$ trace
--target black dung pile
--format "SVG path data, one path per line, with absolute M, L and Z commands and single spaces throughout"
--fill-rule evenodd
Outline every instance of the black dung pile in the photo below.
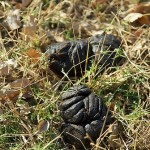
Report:
M 78 149 L 82 149 L 85 145 L 85 147 L 89 147 L 90 143 L 90 139 L 92 139 L 92 141 L 96 141 L 96 140 L 100 135 L 100 133 L 105 131 L 106 129 L 106 125 L 108 125 L 111 121 L 111 117 L 110 113 L 100 97 L 92 93 L 90 89 L 83 85 L 77 85 L 79 86 L 74 86 L 70 88 L 64 94 L 63 92 L 62 98 L 63 102 L 60 104 L 60 108 L 61 116 L 62 117 L 64 122 L 63 122 L 61 126 L 61 130 L 65 142 L 69 143 L 73 145 Z M 87 134 L 89 138 L 85 138 L 86 136 Z
M 70 76 L 80 76 L 84 74 L 85 70 L 89 70 L 93 62 L 99 66 L 101 71 L 102 72 L 109 67 L 118 64 L 121 59 L 121 56 L 116 57 L 116 51 L 120 46 L 121 42 L 114 36 L 110 34 L 103 34 L 99 35 L 93 36 L 87 39 L 70 41 L 66 41 L 59 43 L 55 43 L 47 47 L 46 53 L 48 56 L 50 69 L 54 71 L 57 75 L 62 75 L 62 70 Z

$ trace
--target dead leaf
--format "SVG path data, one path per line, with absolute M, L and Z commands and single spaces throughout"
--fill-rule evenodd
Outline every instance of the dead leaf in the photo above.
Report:
M 38 131 L 40 132 L 44 132 L 48 130 L 50 125 L 49 121 L 43 120 L 39 122 L 38 127 Z
M 21 27 L 21 23 L 20 10 L 18 9 L 14 9 L 16 10 L 11 10 L 7 16 L 6 20 L 4 21 L 4 25 L 5 23 L 7 27 L 11 30 L 15 30 L 20 28 Z
M 22 0 L 22 5 L 23 7 L 27 7 L 32 1 L 33 0 Z
M 4 64 L 0 63 L 0 76 L 9 75 L 10 74 L 10 70 L 9 70 L 8 66 L 1 66 Z
M 109 107 L 109 108 L 111 111 L 115 111 L 115 102 L 110 102 Z
M 128 36 L 130 37 L 126 38 L 128 39 L 128 42 L 132 43 L 132 44 L 136 42 L 136 40 L 140 38 L 140 36 L 144 33 L 144 29 L 140 28 L 135 31 L 132 31 L 132 34 Z
M 131 13 L 135 13 L 148 14 L 150 13 L 150 2 L 148 3 L 146 3 L 134 5 L 135 6 L 131 8 L 125 13 L 127 14 Z
M 12 69 L 16 68 L 17 66 L 17 61 L 12 59 L 9 59 L 9 60 L 2 62 L 0 62 L 0 76 L 9 75 L 11 73 Z
M 126 12 L 127 16 L 123 19 L 131 23 L 135 22 L 134 26 L 135 24 L 135 26 L 140 25 L 145 25 L 143 24 L 149 25 L 150 23 L 150 3 L 142 3 L 144 4 L 139 4 L 134 6 L 134 7 L 130 9 Z
M 17 9 L 20 9 L 28 6 L 32 1 L 33 0 L 18 0 L 20 1 L 16 0 L 13 0 L 13 2 L 16 6 Z
M 14 97 L 16 97 L 20 94 L 20 90 L 21 90 L 29 86 L 30 85 L 30 81 L 26 78 L 23 78 L 19 79 L 15 81 L 10 83 L 3 87 L 0 91 L 0 100 L 9 100 L 7 99 L 12 100 L 16 98 Z
M 5 101 L 9 99 L 9 100 L 13 100 L 18 96 L 20 92 L 18 91 L 0 91 L 0 101 L 4 101 L 3 100 Z
M 21 34 L 23 38 L 25 41 L 29 41 L 31 38 L 35 37 L 36 28 L 32 26 L 24 26 L 22 29 L 22 33 Z
M 29 58 L 30 58 L 33 63 L 35 63 L 40 59 L 41 55 L 41 53 L 37 50 L 33 48 L 29 48 L 27 51 L 27 54 Z
M 135 21 L 143 16 L 143 14 L 139 13 L 131 13 L 127 15 L 124 19 L 126 21 L 131 23 Z
M 22 39 L 24 39 L 26 41 L 34 40 L 35 36 L 36 36 L 37 26 L 37 21 L 35 17 L 33 16 L 29 16 L 26 21 L 25 24 L 22 29 L 21 34 L 20 32 Z
M 29 79 L 25 78 L 20 78 L 22 79 L 17 79 L 17 80 L 13 82 L 8 84 L 7 86 L 11 87 L 9 88 L 12 89 L 21 89 L 25 88 L 30 85 L 30 83 Z
M 138 19 L 138 21 L 140 25 L 145 25 L 143 24 L 148 25 L 150 24 L 150 20 L 148 15 L 143 15 L 142 17 Z

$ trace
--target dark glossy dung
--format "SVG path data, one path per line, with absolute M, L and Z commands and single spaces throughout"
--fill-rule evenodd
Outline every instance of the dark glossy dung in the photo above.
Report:
M 107 109 L 100 97 L 91 92 L 92 91 L 85 86 L 83 85 L 78 85 L 67 89 L 69 90 L 64 93 L 63 92 L 62 98 L 63 102 L 61 103 L 59 108 L 60 110 L 61 117 L 62 117 L 64 121 L 61 127 L 62 134 L 65 141 L 76 146 L 78 148 L 80 148 L 89 145 L 89 140 L 85 139 L 85 135 L 87 135 L 88 134 L 93 141 L 97 141 L 96 140 L 99 136 L 102 130 L 103 124 L 104 126 L 104 131 L 106 126 L 106 125 L 110 123 L 110 113 L 109 111 L 107 117 L 106 115 L 108 110 Z
M 100 66 L 102 71 L 103 71 L 109 67 L 115 65 L 120 61 L 121 57 L 115 57 L 116 55 L 116 49 L 120 47 L 120 42 L 115 36 L 108 34 L 100 34 L 102 35 L 97 35 L 87 39 L 81 40 L 67 41 L 59 43 L 55 43 L 51 45 L 47 48 L 46 54 L 48 54 L 50 68 L 58 75 L 62 75 L 62 70 L 70 76 L 76 76 L 74 75 L 80 76 L 84 74 L 85 70 L 89 70 L 93 61 Z

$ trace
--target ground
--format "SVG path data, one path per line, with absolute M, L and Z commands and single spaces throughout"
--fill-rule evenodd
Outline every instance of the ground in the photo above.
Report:
M 87 87 L 92 88 L 93 92 L 100 96 L 111 111 L 116 121 L 108 127 L 108 131 L 99 138 L 96 143 L 91 143 L 94 150 L 103 149 L 150 149 L 150 68 L 150 21 L 149 17 L 150 11 L 150 3 L 136 0 L 85 0 L 81 1 L 77 0 L 28 0 L 24 1 L 10 0 L 0 0 L 0 92 L 0 149 L 7 150 L 62 150 L 73 149 L 73 147 L 63 142 L 59 129 L 62 120 L 59 113 L 59 104 L 61 101 L 61 93 L 66 90 L 73 84 L 85 84 Z M 53 43 L 68 40 L 82 39 L 104 32 L 115 35 L 121 41 L 122 45 L 118 51 L 118 55 L 122 55 L 124 58 L 120 65 L 112 69 L 112 72 L 106 70 L 102 75 L 95 79 L 95 66 L 93 65 L 90 70 L 86 71 L 84 76 L 80 78 L 73 78 L 67 77 L 67 79 L 61 78 L 49 69 L 47 58 L 44 53 L 47 46 Z

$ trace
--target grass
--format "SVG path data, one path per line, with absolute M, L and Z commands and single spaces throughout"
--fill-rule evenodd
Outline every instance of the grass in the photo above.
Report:
M 108 10 L 114 8 L 119 12 L 123 10 L 118 10 L 118 6 L 124 5 L 123 11 L 127 10 L 128 6 L 122 1 L 117 1 L 109 7 L 104 6 L 104 8 L 91 6 L 89 1 L 82 3 L 87 5 L 83 8 L 89 11 L 92 9 L 95 17 L 89 20 L 84 20 L 88 22 L 88 21 L 94 25 L 99 24 L 99 30 L 104 30 L 118 36 L 122 42 L 122 49 L 118 49 L 118 55 L 122 55 L 122 50 L 125 58 L 123 65 L 113 68 L 113 72 L 106 71 L 96 79 L 94 79 L 96 66 L 93 64 L 90 70 L 86 71 L 85 75 L 81 78 L 69 79 L 69 81 L 65 81 L 56 76 L 52 71 L 48 69 L 48 63 L 46 57 L 41 53 L 41 58 L 34 62 L 32 58 L 27 55 L 26 52 L 31 47 L 39 51 L 48 44 L 58 41 L 63 38 L 65 40 L 77 38 L 88 37 L 90 32 L 87 28 L 77 28 L 83 21 L 83 16 L 74 8 L 70 14 L 73 12 L 75 18 L 72 18 L 69 14 L 58 16 L 63 11 L 64 3 L 62 0 L 57 6 L 57 1 L 50 1 L 34 0 L 31 4 L 21 12 L 22 17 L 25 23 L 28 16 L 34 15 L 37 20 L 37 25 L 38 27 L 34 36 L 29 38 L 30 40 L 26 41 L 20 36 L 19 31 L 9 31 L 4 27 L 2 25 L 3 17 L 0 21 L 1 34 L 2 38 L 0 40 L 0 61 L 3 62 L 12 59 L 16 60 L 18 65 L 16 68 L 12 69 L 10 74 L 2 76 L 0 76 L 0 88 L 3 89 L 6 85 L 23 77 L 31 80 L 30 85 L 26 88 L 23 87 L 19 92 L 19 96 L 12 98 L 8 97 L 0 101 L 0 149 L 7 150 L 49 150 L 65 150 L 69 149 L 67 144 L 64 143 L 61 137 L 59 130 L 61 120 L 58 107 L 60 102 L 60 94 L 73 84 L 85 84 L 101 97 L 112 112 L 115 119 L 118 124 L 116 137 L 121 144 L 120 144 L 118 149 L 150 149 L 150 122 L 149 118 L 150 106 L 150 95 L 149 91 L 150 87 L 149 80 L 150 73 L 149 66 L 149 33 L 147 28 L 143 29 L 144 33 L 138 37 L 136 42 L 133 44 L 128 43 L 128 38 L 131 34 L 132 26 L 121 19 L 117 13 L 112 13 L 110 18 L 110 13 Z M 117 149 L 118 145 L 112 143 L 105 140 L 99 143 L 94 143 L 95 149 L 104 149 L 101 147 Z M 50 124 L 50 128 L 44 132 L 37 133 L 40 120 L 47 120 Z M 10 5 L 5 7 L 0 3 L 0 8 L 4 10 L 6 17 L 11 8 L 11 5 L 10 1 L 4 1 Z M 110 130 L 107 134 L 103 138 L 110 139 Z M 72 6 L 73 1 L 71 0 L 66 3 Z M 61 79 L 62 81 L 62 86 L 58 86 Z M 101 8 L 105 10 L 103 13 L 100 12 Z M 140 43 L 144 43 L 141 48 L 139 45 Z M 79 23 L 74 27 L 74 22 Z M 96 21 L 92 23 L 93 19 Z

